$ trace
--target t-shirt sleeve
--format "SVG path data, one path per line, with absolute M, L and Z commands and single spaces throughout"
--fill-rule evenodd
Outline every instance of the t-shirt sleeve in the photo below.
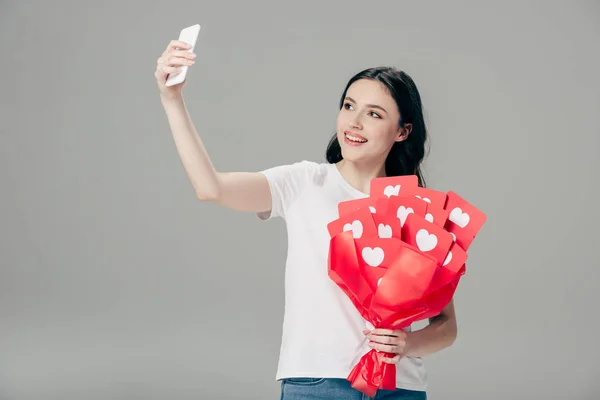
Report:
M 287 211 L 292 204 L 309 182 L 317 168 L 317 164 L 310 161 L 303 160 L 292 164 L 272 167 L 259 172 L 265 175 L 269 184 L 272 202 L 271 210 L 263 212 L 256 213 L 261 220 L 267 220 L 276 217 L 280 217 L 285 219 Z

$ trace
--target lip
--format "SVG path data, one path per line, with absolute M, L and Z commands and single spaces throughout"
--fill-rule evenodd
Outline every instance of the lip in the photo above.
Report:
M 346 146 L 356 147 L 364 145 L 367 143 L 367 139 L 365 138 L 361 135 L 353 133 L 350 131 L 344 131 L 344 142 Z M 362 140 L 364 141 L 359 142 L 353 141 L 348 138 L 347 135 L 353 136 Z
M 355 137 L 356 137 L 362 140 L 368 140 L 365 137 L 359 134 L 355 133 L 351 131 L 346 130 L 344 133 L 345 135 L 349 135 Z

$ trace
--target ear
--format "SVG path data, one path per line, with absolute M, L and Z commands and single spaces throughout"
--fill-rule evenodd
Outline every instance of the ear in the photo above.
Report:
M 396 139 L 397 142 L 405 141 L 410 134 L 412 130 L 412 125 L 411 123 L 407 123 L 402 127 L 398 128 L 398 133 Z

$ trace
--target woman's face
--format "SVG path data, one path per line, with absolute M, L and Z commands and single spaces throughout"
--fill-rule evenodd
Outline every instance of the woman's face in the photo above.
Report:
M 397 105 L 385 87 L 377 81 L 366 79 L 361 79 L 353 83 L 348 89 L 341 109 L 337 118 L 337 138 L 341 147 L 342 156 L 345 160 L 363 162 L 384 161 L 390 149 L 394 143 L 405 139 L 405 129 L 399 127 L 400 116 Z

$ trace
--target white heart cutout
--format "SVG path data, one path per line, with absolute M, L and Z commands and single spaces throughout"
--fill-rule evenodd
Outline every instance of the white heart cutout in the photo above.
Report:
M 406 208 L 405 206 L 399 206 L 397 210 L 397 216 L 400 220 L 401 226 L 403 226 L 405 222 L 407 217 L 409 213 L 414 213 L 414 210 L 410 207 Z
M 457 207 L 450 212 L 449 217 L 450 220 L 462 228 L 466 227 L 470 221 L 470 215 L 465 212 L 463 212 L 461 208 Z
M 343 232 L 352 230 L 353 234 L 353 238 L 361 238 L 363 231 L 363 226 L 361 222 L 362 221 L 356 220 L 351 223 L 346 223 L 343 228 Z
M 383 262 L 384 258 L 384 252 L 382 248 L 378 247 L 372 248 L 364 247 L 361 254 L 364 261 L 369 265 L 373 267 L 377 267 Z
M 392 196 L 398 196 L 401 186 L 400 184 L 394 186 L 388 185 L 384 190 L 384 195 L 388 197 L 388 198 Z
M 392 236 L 392 229 L 390 225 L 385 225 L 387 224 L 380 223 L 378 227 L 378 234 L 379 238 L 391 238 Z
M 431 203 L 431 200 L 430 199 L 425 197 L 426 198 L 422 198 L 422 197 L 418 195 L 416 195 L 414 196 L 428 203 Z
M 453 237 L 453 241 L 456 242 L 456 237 L 454 233 L 450 232 L 451 236 Z
M 378 288 L 379 287 L 381 283 L 383 278 L 380 278 L 377 283 Z
M 443 263 L 443 266 L 446 266 L 452 259 L 452 253 L 453 252 L 449 251 Z
M 372 214 L 376 214 L 376 210 L 375 207 L 371 206 L 369 206 L 369 209 Z
M 436 247 L 438 240 L 435 234 L 431 234 L 425 229 L 420 229 L 416 235 L 416 239 L 417 245 L 420 250 L 424 252 L 430 251 Z
M 427 213 L 425 217 L 426 220 L 432 223 L 434 222 L 434 218 L 432 214 L 428 213 Z

